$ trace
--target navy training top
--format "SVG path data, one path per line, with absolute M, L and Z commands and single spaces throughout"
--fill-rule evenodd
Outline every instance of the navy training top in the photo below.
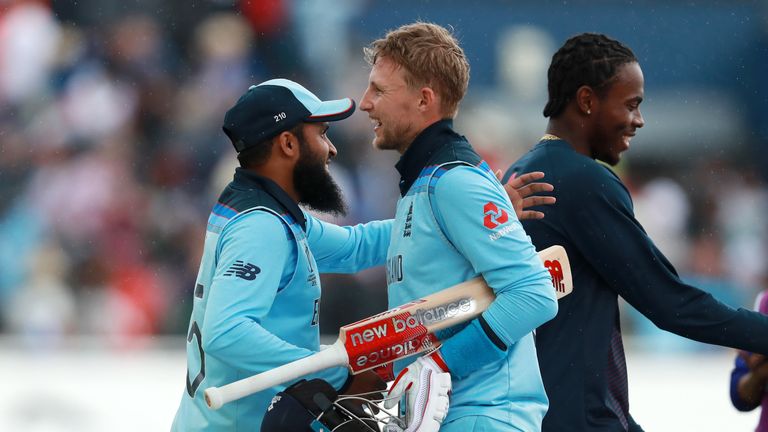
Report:
M 539 209 L 547 214 L 543 220 L 523 220 L 523 226 L 538 250 L 557 244 L 566 248 L 573 274 L 574 292 L 561 299 L 557 316 L 537 329 L 536 345 L 541 371 L 550 405 L 543 424 L 543 431 L 641 431 L 629 414 L 626 367 L 620 327 L 618 299 L 619 295 L 660 328 L 697 341 L 768 354 L 768 317 L 745 309 L 734 309 L 716 300 L 709 294 L 682 282 L 671 264 L 655 246 L 634 216 L 632 200 L 626 187 L 608 167 L 574 151 L 570 144 L 560 139 L 544 139 L 507 170 L 504 182 L 514 173 L 541 171 L 555 188 L 556 204 Z

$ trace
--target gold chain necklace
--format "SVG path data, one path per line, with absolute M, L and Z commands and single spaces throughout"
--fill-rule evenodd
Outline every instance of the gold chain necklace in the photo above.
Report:
M 543 140 L 562 140 L 561 138 L 555 135 L 547 133 L 540 139 Z

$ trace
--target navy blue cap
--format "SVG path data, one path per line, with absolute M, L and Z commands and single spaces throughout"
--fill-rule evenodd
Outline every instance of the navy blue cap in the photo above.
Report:
M 284 131 L 289 130 L 302 122 L 330 122 L 345 119 L 355 111 L 355 102 L 349 98 L 326 101 L 321 100 L 311 92 L 299 84 L 286 79 L 273 79 L 253 86 L 226 112 L 222 128 L 232 142 L 237 152 L 241 152 L 249 147 L 260 144 Z

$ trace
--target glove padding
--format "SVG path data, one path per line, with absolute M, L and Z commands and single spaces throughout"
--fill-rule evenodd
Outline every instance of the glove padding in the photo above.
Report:
M 451 389 L 451 379 L 448 368 L 439 352 L 436 351 L 430 354 L 419 358 L 400 372 L 388 393 L 384 403 L 385 408 L 389 409 L 395 406 L 405 393 L 406 399 L 406 428 L 404 429 L 394 424 L 389 424 L 383 429 L 387 432 L 427 432 L 438 431 L 447 414 Z
M 367 432 L 379 430 L 377 419 L 365 411 L 359 401 L 341 400 L 338 396 L 337 391 L 327 382 L 318 378 L 307 381 L 302 379 L 276 395 L 272 400 L 268 408 L 261 425 L 261 432 L 290 432 L 312 430 L 321 425 L 321 430 L 332 430 L 338 432 Z

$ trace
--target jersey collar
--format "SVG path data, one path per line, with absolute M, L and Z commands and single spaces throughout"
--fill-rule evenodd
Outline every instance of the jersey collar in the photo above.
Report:
M 423 130 L 414 140 L 401 157 L 395 166 L 401 177 L 399 185 L 401 196 L 405 195 L 432 157 L 446 142 L 436 138 L 441 134 L 447 131 L 453 132 L 453 119 L 444 119 L 434 123 Z
M 296 202 L 276 183 L 272 180 L 268 178 L 239 167 L 235 170 L 234 183 L 239 186 L 248 189 L 258 189 L 262 190 L 274 198 L 292 217 L 301 227 L 303 231 L 306 231 L 306 220 L 304 214 Z
M 551 134 L 545 134 L 540 140 L 535 147 L 544 146 L 549 146 L 569 148 L 569 149 L 573 150 L 572 146 L 568 142 L 561 138 Z

